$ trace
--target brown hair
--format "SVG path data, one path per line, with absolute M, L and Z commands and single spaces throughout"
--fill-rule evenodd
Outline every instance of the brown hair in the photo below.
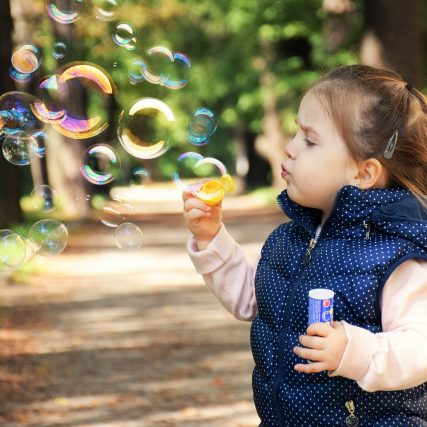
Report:
M 388 174 L 387 187 L 402 186 L 412 192 L 427 209 L 427 97 L 407 83 L 395 72 L 363 65 L 352 65 L 338 68 L 330 72 L 314 85 L 311 90 L 323 105 L 343 138 L 353 158 L 357 161 L 373 157 L 379 160 Z M 392 158 L 385 158 L 384 153 L 387 143 L 398 130 L 397 143 Z

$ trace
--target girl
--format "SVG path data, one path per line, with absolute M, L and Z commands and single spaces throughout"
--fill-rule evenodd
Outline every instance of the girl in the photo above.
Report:
M 288 185 L 277 200 L 290 221 L 279 226 L 267 239 L 256 267 L 248 265 L 240 248 L 229 235 L 221 222 L 221 205 L 210 207 L 184 191 L 184 217 L 193 236 L 188 245 L 188 251 L 198 272 L 202 274 L 207 285 L 227 309 L 239 319 L 252 321 L 251 344 L 254 359 L 253 386 L 255 405 L 263 427 L 338 426 L 427 426 L 427 105 L 425 97 L 393 72 L 360 65 L 352 65 L 332 71 L 315 84 L 302 99 L 297 118 L 298 132 L 285 149 L 286 158 L 282 164 L 282 176 Z M 334 290 L 334 324 L 315 323 L 307 327 L 309 289 L 326 288 Z

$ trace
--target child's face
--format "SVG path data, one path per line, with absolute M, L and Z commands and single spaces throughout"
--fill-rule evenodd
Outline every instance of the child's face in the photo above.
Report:
M 355 184 L 358 171 L 357 165 L 351 157 L 345 143 L 335 128 L 329 116 L 313 93 L 308 92 L 301 102 L 297 118 L 298 130 L 291 142 L 286 145 L 285 152 L 288 158 L 282 163 L 282 177 L 286 180 L 289 198 L 303 206 L 320 209 L 326 214 L 330 213 L 337 191 L 347 184 Z

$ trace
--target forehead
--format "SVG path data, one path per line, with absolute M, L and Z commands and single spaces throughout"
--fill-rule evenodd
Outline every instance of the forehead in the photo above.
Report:
M 311 90 L 304 95 L 299 107 L 298 118 L 299 123 L 305 126 L 315 129 L 320 136 L 327 136 L 331 134 L 336 134 L 336 129 L 332 120 L 325 107 Z

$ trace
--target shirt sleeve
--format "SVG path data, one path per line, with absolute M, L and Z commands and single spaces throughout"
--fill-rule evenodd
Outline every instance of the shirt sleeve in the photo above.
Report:
M 427 381 L 427 261 L 417 260 L 407 260 L 396 268 L 387 281 L 383 290 L 381 302 L 383 332 L 375 334 L 363 328 L 343 322 L 348 340 L 346 348 L 339 366 L 336 370 L 329 373 L 330 376 L 342 376 L 356 381 L 362 389 L 371 392 L 378 391 L 401 390 L 417 386 Z
M 203 279 L 210 290 L 229 312 L 233 314 L 237 319 L 242 320 L 250 321 L 254 319 L 257 313 L 257 307 L 254 288 L 254 281 L 257 263 L 253 266 L 247 261 L 242 249 L 229 234 L 223 224 L 218 233 L 205 249 L 199 251 L 196 242 L 192 236 L 187 243 L 187 250 L 197 272 L 203 275 Z

